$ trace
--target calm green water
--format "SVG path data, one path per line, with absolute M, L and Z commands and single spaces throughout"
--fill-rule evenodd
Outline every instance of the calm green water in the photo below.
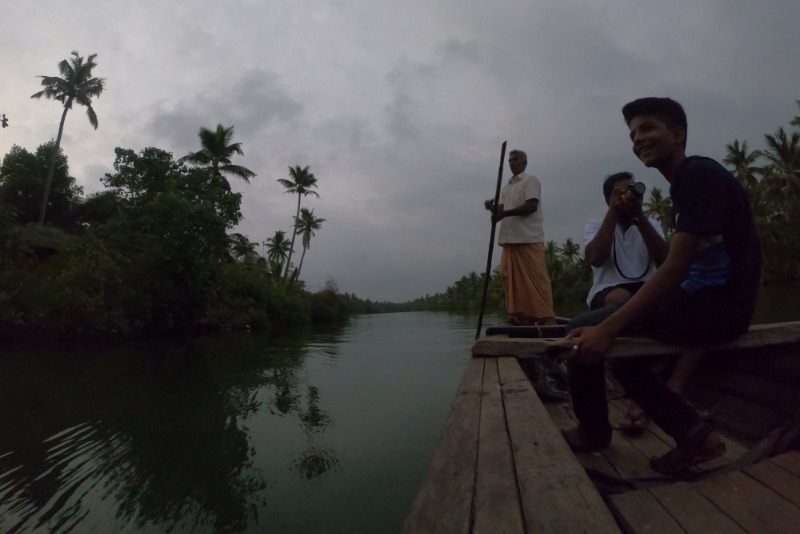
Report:
M 476 318 L 437 313 L 404 313 L 354 317 L 346 326 L 325 332 L 287 334 L 279 339 L 253 334 L 229 334 L 169 344 L 55 350 L 5 349 L 0 360 L 0 531 L 151 532 L 397 533 L 424 474 L 463 373 L 474 336 Z

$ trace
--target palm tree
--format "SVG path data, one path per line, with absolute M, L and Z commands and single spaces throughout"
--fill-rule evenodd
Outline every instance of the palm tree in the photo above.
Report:
M 564 259 L 571 265 L 569 266 L 574 266 L 576 258 L 580 255 L 580 245 L 574 242 L 571 238 L 567 238 L 564 244 L 561 248 L 561 254 Z
M 771 162 L 772 172 L 775 179 L 774 185 L 783 197 L 787 200 L 800 192 L 800 132 L 793 132 L 788 135 L 782 126 L 774 135 L 765 134 L 765 139 L 769 148 L 762 153 Z
M 239 233 L 230 234 L 230 246 L 235 258 L 245 264 L 251 264 L 258 255 L 256 248 L 258 243 L 250 242 L 248 236 Z
M 300 211 L 300 205 L 302 196 L 312 195 L 319 197 L 318 193 L 312 190 L 316 185 L 317 180 L 313 173 L 309 172 L 309 165 L 301 169 L 299 165 L 294 167 L 289 167 L 289 173 L 292 179 L 278 179 L 277 181 L 286 188 L 286 193 L 296 193 L 298 197 L 295 221 L 299 217 Z M 297 226 L 295 225 L 293 233 L 287 261 L 285 266 L 284 279 L 288 279 L 288 273 L 291 261 L 297 230 Z
M 272 238 L 266 239 L 267 249 L 267 257 L 271 265 L 278 265 L 277 274 L 279 277 L 283 266 L 283 261 L 287 258 L 290 244 L 285 235 L 285 232 L 281 230 L 277 230 Z
M 72 107 L 75 102 L 86 107 L 89 121 L 95 130 L 98 126 L 98 120 L 92 105 L 92 97 L 98 97 L 103 93 L 105 79 L 92 77 L 92 70 L 96 65 L 95 60 L 97 54 L 90 54 L 86 60 L 73 50 L 71 59 L 62 60 L 58 66 L 61 76 L 40 76 L 43 90 L 30 96 L 37 100 L 43 97 L 60 101 L 63 105 L 63 110 L 53 152 L 50 161 L 40 208 L 38 224 L 43 225 L 45 218 L 47 206 L 56 160 L 59 153 L 61 139 L 67 113 Z
M 795 116 L 791 122 L 789 123 L 793 126 L 800 126 L 800 116 Z M 795 100 L 799 107 L 800 105 L 800 100 Z
M 661 225 L 665 236 L 669 236 L 671 217 L 672 202 L 670 197 L 664 195 L 659 187 L 652 187 L 650 194 L 649 202 L 644 204 L 644 214 L 648 217 L 655 217 Z
M 296 231 L 302 234 L 302 239 L 303 251 L 301 258 L 295 277 L 295 279 L 299 277 L 300 270 L 302 269 L 303 262 L 306 251 L 310 248 L 310 239 L 315 235 L 315 231 L 320 229 L 325 219 L 315 217 L 312 210 L 303 207 L 300 212 L 300 217 L 295 219 L 295 223 Z
M 212 168 L 217 179 L 230 191 L 230 183 L 223 177 L 223 173 L 238 177 L 249 183 L 249 178 L 254 177 L 255 173 L 245 167 L 232 164 L 231 159 L 234 154 L 243 155 L 241 143 L 231 143 L 234 126 L 226 128 L 219 123 L 214 131 L 201 127 L 199 134 L 202 149 L 197 152 L 192 152 L 179 159 L 179 162 L 187 162 L 198 165 Z
M 748 153 L 746 140 L 740 144 L 737 138 L 733 144 L 726 144 L 727 155 L 723 161 L 724 163 L 733 167 L 732 171 L 746 189 L 753 192 L 758 186 L 758 180 L 755 175 L 762 172 L 763 169 L 754 165 L 763 154 L 758 150 Z
M 546 243 L 545 250 L 545 260 L 548 272 L 550 274 L 551 278 L 555 276 L 563 270 L 563 266 L 560 260 L 560 249 L 555 241 L 551 240 Z

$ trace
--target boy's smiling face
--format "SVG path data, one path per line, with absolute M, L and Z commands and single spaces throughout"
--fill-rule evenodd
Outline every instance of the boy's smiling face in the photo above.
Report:
M 646 166 L 658 168 L 672 161 L 675 156 L 684 152 L 685 129 L 681 127 L 668 127 L 666 123 L 656 115 L 640 115 L 633 118 L 629 124 L 630 138 L 633 143 L 633 152 Z

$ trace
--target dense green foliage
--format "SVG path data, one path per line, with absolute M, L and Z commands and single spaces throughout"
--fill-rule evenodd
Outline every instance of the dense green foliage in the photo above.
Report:
M 774 134 L 765 134 L 766 149 L 749 151 L 746 141 L 735 140 L 733 144 L 726 145 L 727 155 L 725 162 L 744 185 L 750 195 L 764 253 L 764 283 L 772 283 L 797 280 L 800 276 L 800 241 L 797 237 L 800 233 L 800 129 L 800 116 L 795 116 L 789 125 L 795 128 L 788 132 L 781 126 Z
M 213 167 L 187 167 L 159 148 L 147 148 L 138 153 L 128 149 L 117 149 L 114 170 L 101 179 L 107 190 L 84 199 L 68 173 L 67 159 L 60 154 L 51 197 L 50 223 L 43 227 L 31 223 L 36 219 L 35 192 L 41 190 L 44 164 L 53 145 L 42 145 L 34 155 L 16 146 L 4 159 L 0 172 L 0 255 L 3 265 L 0 274 L 0 337 L 107 336 L 206 329 L 259 327 L 343 318 L 344 308 L 336 291 L 326 290 L 320 298 L 307 293 L 301 281 L 288 288 L 280 278 L 280 267 L 271 273 L 245 235 L 228 233 L 241 219 L 241 194 L 234 193 Z M 315 301 L 325 305 L 322 311 L 311 310 Z

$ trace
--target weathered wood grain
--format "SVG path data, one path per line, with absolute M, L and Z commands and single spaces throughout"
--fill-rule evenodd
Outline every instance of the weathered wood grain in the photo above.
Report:
M 514 458 L 515 468 L 522 501 L 526 532 L 619 532 L 619 528 L 583 469 L 550 419 L 543 405 L 514 358 L 500 358 L 498 364 L 503 398 Z
M 656 534 L 681 534 L 685 532 L 652 494 L 645 490 L 639 490 L 610 496 L 609 503 L 615 516 L 626 532 Z
M 740 472 L 715 476 L 693 485 L 695 489 L 730 517 L 746 531 L 756 533 L 780 533 L 800 531 L 800 508 L 791 503 L 752 478 Z
M 800 476 L 800 452 L 796 451 L 792 451 L 770 459 L 774 463 L 784 469 L 796 475 Z
M 475 492 L 473 533 L 523 533 L 524 529 L 521 505 L 516 479 L 510 441 L 504 413 L 503 402 L 496 359 L 488 359 L 484 370 L 482 392 L 480 424 L 478 447 L 477 484 Z
M 680 482 L 682 483 L 669 484 L 653 488 L 649 492 L 687 532 L 701 534 L 717 533 L 722 534 L 735 534 L 744 532 L 729 516 L 722 512 L 693 488 L 691 484 Z
M 484 361 L 471 360 L 467 367 L 442 435 L 438 443 L 425 481 L 419 491 L 404 524 L 403 532 L 410 534 L 439 533 L 469 533 L 472 519 L 471 513 L 475 482 L 478 442 L 478 431 L 480 415 L 480 402 L 484 365 Z
M 779 466 L 779 461 L 763 461 L 744 469 L 744 472 L 771 489 L 800 508 L 800 476 Z M 798 452 L 794 451 L 790 455 L 798 456 Z

